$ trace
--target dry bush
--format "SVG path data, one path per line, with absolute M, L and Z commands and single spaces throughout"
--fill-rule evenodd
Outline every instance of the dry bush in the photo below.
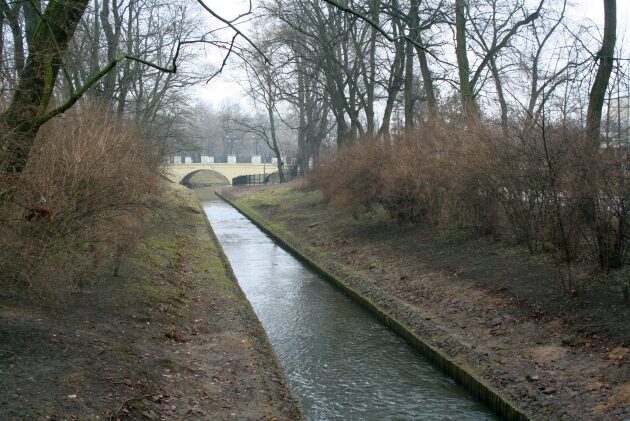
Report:
M 488 235 L 528 246 L 531 253 L 552 252 L 562 269 L 564 286 L 568 291 L 577 292 L 580 286 L 576 265 L 583 261 L 597 262 L 602 269 L 618 268 L 627 262 L 630 249 L 630 201 L 628 152 L 620 148 L 604 150 L 594 147 L 581 130 L 566 123 L 550 124 L 524 135 L 516 133 L 508 134 L 489 125 L 484 127 L 458 122 L 432 121 L 405 135 L 394 138 L 391 147 L 371 138 L 360 140 L 345 148 L 314 171 L 311 180 L 332 204 L 354 215 L 370 210 L 376 205 L 382 205 L 393 219 L 402 224 L 426 222 L 438 227 L 459 226 L 470 230 L 479 236 Z
M 547 223 L 546 204 L 551 193 L 550 186 L 545 181 L 548 173 L 545 165 L 544 154 L 537 148 L 525 139 L 514 137 L 500 140 L 496 149 L 498 158 L 493 169 L 496 178 L 499 182 L 497 191 L 498 199 L 502 206 L 505 223 L 509 228 L 504 231 L 505 237 L 518 244 L 526 245 L 531 253 L 535 253 L 546 250 L 545 237 L 542 231 Z
M 429 213 L 430 192 L 432 184 L 430 177 L 433 173 L 424 168 L 423 156 L 416 143 L 406 142 L 394 150 L 389 149 L 386 157 L 388 164 L 380 174 L 380 182 L 382 186 L 380 197 L 380 202 L 391 217 L 400 224 L 411 223 L 418 223 L 426 219 Z M 423 171 L 418 170 L 423 167 Z
M 591 241 L 591 246 L 601 268 L 606 269 L 612 269 L 621 267 L 627 262 L 630 249 L 630 177 L 628 151 L 621 148 L 609 148 L 602 151 L 597 161 L 596 186 L 598 192 L 595 202 L 595 213 L 592 225 L 594 241 Z
M 363 212 L 370 211 L 375 205 L 379 203 L 382 190 L 381 179 L 382 168 L 386 161 L 384 157 L 385 151 L 383 145 L 374 139 L 363 139 L 347 147 L 313 170 L 311 179 L 315 186 L 321 189 L 326 199 L 336 206 L 355 216 Z
M 505 193 L 502 203 L 514 232 L 526 241 L 531 251 L 536 251 L 540 244 L 545 251 L 551 251 L 557 258 L 563 271 L 563 286 L 569 291 L 576 293 L 578 286 L 575 265 L 582 253 L 585 236 L 588 226 L 585 216 L 585 205 L 592 196 L 592 186 L 589 179 L 585 175 L 594 164 L 590 146 L 580 131 L 563 124 L 546 126 L 527 137 L 516 138 L 512 146 L 502 148 L 503 152 L 512 154 L 512 164 L 519 169 L 510 173 L 501 173 L 506 182 Z
M 5 188 L 12 190 L 11 194 L 2 196 L 0 207 L 0 222 L 5 233 L 0 241 L 0 269 L 3 284 L 11 281 L 19 285 L 29 285 L 44 289 L 65 289 L 70 286 L 82 286 L 102 264 L 112 264 L 117 271 L 117 264 L 111 260 L 130 249 L 141 230 L 143 213 L 156 198 L 161 157 L 156 146 L 142 138 L 132 125 L 91 108 L 83 106 L 81 114 L 75 113 L 52 120 L 41 129 L 24 171 L 17 176 L 3 179 Z
M 404 136 L 396 138 L 394 145 L 389 149 L 388 157 L 389 161 L 381 175 L 383 188 L 382 197 L 382 203 L 390 215 L 400 223 L 415 223 L 426 221 L 438 225 L 444 221 L 446 200 L 448 195 L 452 190 L 450 174 L 452 167 L 444 164 L 454 158 L 453 150 L 455 146 L 454 138 L 442 126 L 433 125 L 424 127 Z
M 307 192 L 311 192 L 317 189 L 310 177 L 297 177 L 291 181 L 291 189 L 302 192 L 306 193 Z
M 314 184 L 322 190 L 331 203 L 354 214 L 370 210 L 376 204 L 382 205 L 392 218 L 402 224 L 426 221 L 437 226 L 456 224 L 467 227 L 473 227 L 480 233 L 493 232 L 496 224 L 496 202 L 493 183 L 486 170 L 488 165 L 482 161 L 492 154 L 484 144 L 489 142 L 482 135 L 462 136 L 462 132 L 452 125 L 441 122 L 433 122 L 403 136 L 397 136 L 389 147 L 375 140 L 359 140 L 330 159 L 314 171 L 312 178 Z
M 433 142 L 448 145 L 446 152 L 441 154 L 438 164 L 434 165 L 435 171 L 440 173 L 447 188 L 441 199 L 439 224 L 454 225 L 472 230 L 477 236 L 493 235 L 497 234 L 499 222 L 498 217 L 497 188 L 498 181 L 493 171 L 496 164 L 496 149 L 498 135 L 490 128 L 483 128 L 469 124 L 464 127 L 451 125 L 447 125 L 443 122 L 434 123 L 440 130 L 431 130 L 440 134 Z
M 630 210 L 627 183 L 628 173 L 624 164 L 625 153 L 597 148 L 584 134 L 582 130 L 563 123 L 549 125 L 528 136 L 516 136 L 510 139 L 504 139 L 501 147 L 497 149 L 500 165 L 491 171 L 502 181 L 499 201 L 507 219 L 506 233 L 514 235 L 518 242 L 526 244 L 532 252 L 551 251 L 562 264 L 564 285 L 567 290 L 576 293 L 581 285 L 575 267 L 577 262 L 587 260 L 595 262 L 604 270 L 622 266 L 627 260 L 630 236 L 628 224 Z

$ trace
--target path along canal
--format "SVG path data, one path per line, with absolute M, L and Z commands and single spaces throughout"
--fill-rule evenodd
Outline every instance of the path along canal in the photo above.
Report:
M 466 391 L 436 369 L 405 342 L 367 311 L 277 244 L 228 204 L 218 200 L 203 203 L 205 212 L 229 260 L 240 285 L 262 323 L 273 346 L 293 392 L 300 401 L 308 420 L 490 420 L 496 418 L 483 405 L 475 401 Z

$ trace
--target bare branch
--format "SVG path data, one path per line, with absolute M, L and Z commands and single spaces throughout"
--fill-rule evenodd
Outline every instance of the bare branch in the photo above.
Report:
M 264 59 L 267 64 L 271 64 L 270 60 L 267 57 L 252 40 L 235 26 L 231 21 L 224 18 L 219 15 L 215 12 L 201 0 L 197 0 L 200 5 L 214 17 L 227 25 L 234 31 L 248 42 Z M 250 4 L 250 11 L 251 9 L 251 2 Z
M 325 0 L 323 1 L 329 4 L 366 22 L 375 29 L 385 38 L 390 42 L 394 43 L 401 40 L 405 40 L 410 43 L 414 45 L 415 47 L 427 52 L 428 54 L 433 55 L 425 46 L 413 39 L 408 36 L 404 35 L 397 36 L 393 36 L 388 33 L 376 22 L 362 13 L 351 8 L 351 7 L 341 4 L 335 0 Z
M 238 34 L 235 33 L 231 41 L 229 46 L 228 51 L 223 60 L 221 66 L 206 82 L 206 84 L 208 83 L 223 71 L 232 52 L 234 47 L 235 41 L 238 35 Z

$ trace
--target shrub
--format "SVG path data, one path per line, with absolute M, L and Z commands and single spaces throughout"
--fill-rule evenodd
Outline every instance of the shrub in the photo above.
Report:
M 385 164 L 385 151 L 382 144 L 373 139 L 366 139 L 358 141 L 344 149 L 319 166 L 313 171 L 311 179 L 316 186 L 321 189 L 326 199 L 336 206 L 355 216 L 370 210 L 381 201 L 382 186 L 381 181 L 382 168 Z
M 51 289 L 83 284 L 98 265 L 108 261 L 130 247 L 142 228 L 141 217 L 158 194 L 158 178 L 161 159 L 157 147 L 141 137 L 138 131 L 129 123 L 100 112 L 93 108 L 84 106 L 81 113 L 73 113 L 50 121 L 41 130 L 24 171 L 17 176 L 2 178 L 3 190 L 12 192 L 1 196 L 0 213 L 3 235 L 0 241 L 0 268 L 3 284 L 11 280 L 19 285 L 35 285 Z
M 579 289 L 575 268 L 577 262 L 589 256 L 604 269 L 620 267 L 627 262 L 630 245 L 630 208 L 628 156 L 624 149 L 599 149 L 578 129 L 563 121 L 523 135 L 515 132 L 507 133 L 490 125 L 484 127 L 454 122 L 432 121 L 405 135 L 394 137 L 391 144 L 373 139 L 360 139 L 318 167 L 311 177 L 312 183 L 323 191 L 330 203 L 356 216 L 380 204 L 399 224 L 426 222 L 438 227 L 455 225 L 471 230 L 479 236 L 488 235 L 526 245 L 532 253 L 544 251 L 553 253 L 563 269 L 563 284 L 568 291 L 575 292 Z
M 593 236 L 595 237 L 592 247 L 600 267 L 607 269 L 619 268 L 625 264 L 628 258 L 628 253 L 630 249 L 630 175 L 627 151 L 621 149 L 609 148 L 602 151 L 597 163 L 597 193 L 595 203 L 595 214 L 592 223 Z

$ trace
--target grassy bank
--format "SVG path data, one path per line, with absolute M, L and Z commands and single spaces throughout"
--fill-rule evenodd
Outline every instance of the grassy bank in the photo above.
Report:
M 236 205 L 319 266 L 344 282 L 361 296 L 401 323 L 424 342 L 471 375 L 500 393 L 535 419 L 626 419 L 630 414 L 630 393 L 627 344 L 629 312 L 619 294 L 591 285 L 589 297 L 571 298 L 561 292 L 553 269 L 544 263 L 530 259 L 520 250 L 478 240 L 458 231 L 437 233 L 425 227 L 396 226 L 379 210 L 355 219 L 347 217 L 326 205 L 320 193 L 296 191 L 283 187 L 263 190 L 236 189 L 228 193 Z
M 104 264 L 95 281 L 52 302 L 25 298 L 19 302 L 0 295 L 0 419 L 95 418 L 200 419 L 301 419 L 299 407 L 288 390 L 264 331 L 239 287 L 193 193 L 180 187 L 172 187 L 167 190 L 159 210 L 152 213 L 147 222 L 147 233 L 134 253 L 123 258 L 116 277 L 112 265 Z

